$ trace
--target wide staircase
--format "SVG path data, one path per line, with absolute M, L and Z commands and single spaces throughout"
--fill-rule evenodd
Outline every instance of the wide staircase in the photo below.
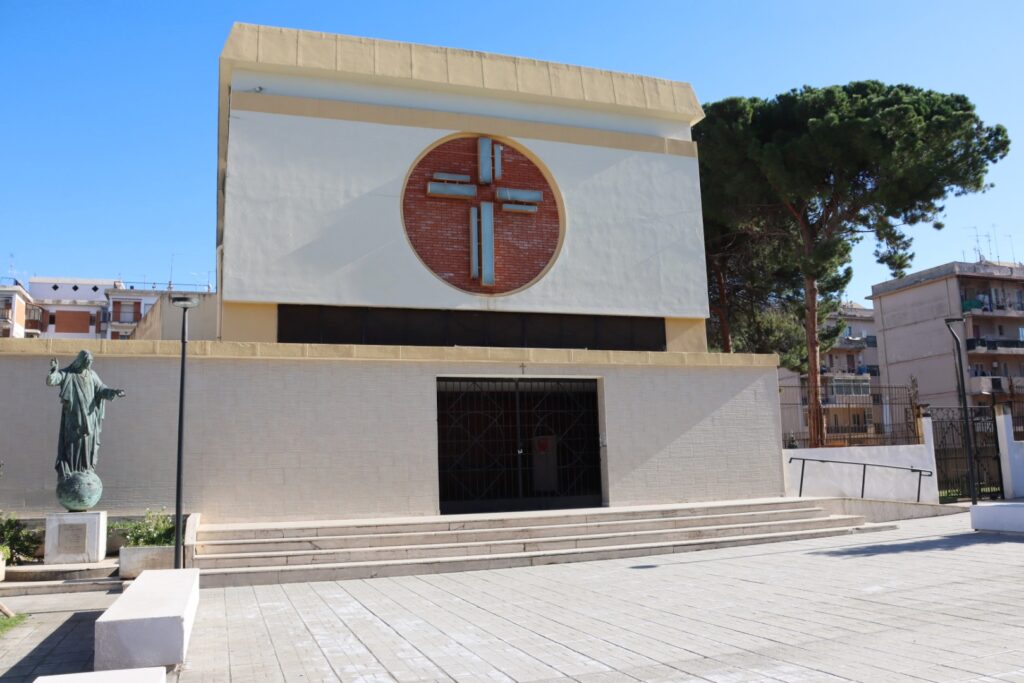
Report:
M 199 526 L 193 566 L 201 568 L 201 586 L 214 587 L 365 578 L 474 570 L 633 557 L 812 538 L 894 528 L 894 525 L 866 524 L 861 516 L 832 515 L 812 500 L 772 499 L 766 500 L 673 505 L 444 516 L 400 519 L 228 524 L 207 524 Z

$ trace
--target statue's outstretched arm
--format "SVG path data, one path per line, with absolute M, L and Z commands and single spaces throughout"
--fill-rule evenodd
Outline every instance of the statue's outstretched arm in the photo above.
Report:
M 63 379 L 64 373 L 60 371 L 58 363 L 56 359 L 50 359 L 50 372 L 46 380 L 46 384 L 49 386 L 54 386 L 60 384 Z
M 100 382 L 100 386 L 97 390 L 97 395 L 102 399 L 111 400 L 125 396 L 125 391 L 121 389 L 110 388 Z

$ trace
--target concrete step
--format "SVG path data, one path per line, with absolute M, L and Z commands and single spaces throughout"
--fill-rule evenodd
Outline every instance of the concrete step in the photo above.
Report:
M 308 521 L 212 524 L 201 524 L 198 530 L 198 541 L 204 541 L 358 535 L 445 531 L 587 523 L 592 522 L 720 514 L 816 507 L 816 501 L 791 498 L 753 499 L 752 500 L 624 507 L 578 509 L 459 515 L 446 515 L 368 520 L 326 520 Z
M 581 531 L 574 535 L 446 543 L 416 544 L 331 549 L 204 554 L 196 554 L 194 565 L 203 568 L 260 567 L 322 564 L 496 555 L 635 545 L 727 537 L 746 536 L 841 527 L 854 527 L 863 524 L 863 517 L 834 515 L 803 519 L 750 522 L 737 524 L 724 524 L 718 519 L 708 525 L 679 528 L 667 528 L 639 531 L 596 532 L 588 528 L 566 527 Z
M 518 567 L 571 562 L 626 558 L 787 541 L 792 541 L 895 528 L 891 523 L 868 526 L 860 525 L 844 526 L 785 532 L 742 535 L 692 540 L 605 546 L 473 556 L 373 561 L 274 567 L 214 568 L 201 570 L 201 587 L 220 587 L 354 579 Z
M 110 557 L 96 563 L 50 564 L 37 563 L 11 566 L 5 569 L 5 582 L 62 581 L 80 579 L 106 578 L 116 575 L 118 570 L 118 561 L 116 557 Z
M 121 592 L 125 583 L 116 577 L 104 578 L 38 581 L 6 581 L 0 582 L 0 597 L 67 593 L 78 592 Z
M 821 507 L 799 507 L 724 514 L 674 516 L 649 519 L 606 520 L 560 524 L 436 531 L 424 531 L 372 534 L 205 541 L 197 544 L 196 553 L 203 556 L 224 554 L 307 551 L 392 546 L 409 546 L 534 539 L 548 537 L 576 536 L 588 534 L 637 532 L 762 522 L 809 519 L 828 516 Z

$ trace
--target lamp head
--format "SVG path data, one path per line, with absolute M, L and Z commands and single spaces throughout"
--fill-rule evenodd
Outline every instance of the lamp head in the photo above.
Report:
M 947 318 L 946 317 L 945 322 L 947 325 L 952 323 L 959 322 L 964 322 L 964 318 L 962 317 L 955 317 L 953 318 Z
M 170 297 L 171 303 L 175 306 L 184 309 L 189 309 L 197 306 L 199 302 L 197 297 L 185 295 L 175 295 Z

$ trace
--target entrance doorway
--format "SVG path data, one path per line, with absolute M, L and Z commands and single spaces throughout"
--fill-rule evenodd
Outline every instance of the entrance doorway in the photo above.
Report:
M 587 379 L 493 378 L 438 378 L 437 389 L 440 508 L 442 514 L 601 506 L 602 499 L 597 380 Z

